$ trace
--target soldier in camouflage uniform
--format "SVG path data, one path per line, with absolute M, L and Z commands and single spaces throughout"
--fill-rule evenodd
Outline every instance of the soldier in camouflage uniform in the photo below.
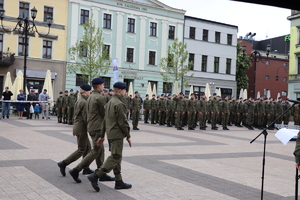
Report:
M 243 101 L 242 103 L 243 99 L 241 98 L 237 100 L 235 108 L 236 112 L 236 124 L 234 124 L 238 127 L 244 127 L 241 125 L 243 114 Z
M 70 95 L 68 97 L 68 120 L 69 124 L 68 122 L 69 125 L 73 125 L 74 112 L 74 108 L 76 101 L 77 98 L 76 97 L 74 93 L 73 89 L 70 90 Z
M 236 124 L 236 98 L 234 97 L 233 96 L 229 104 L 230 108 L 230 116 L 228 126 L 231 126 Z
M 276 104 L 275 105 L 275 116 L 276 118 L 282 114 L 283 113 L 282 98 L 280 97 L 278 97 L 278 100 Z M 276 124 L 282 124 L 282 115 L 276 122 Z
M 68 124 L 68 120 L 67 122 L 68 118 L 68 90 L 65 90 L 65 92 L 63 96 L 62 110 L 63 118 L 63 124 Z
M 182 127 L 182 117 L 183 117 L 185 101 L 183 97 L 184 97 L 184 96 L 182 92 L 180 92 L 178 96 L 179 97 L 174 97 L 173 99 L 176 103 L 175 112 L 176 122 L 175 122 L 177 130 L 185 130 Z
M 139 119 L 140 112 L 141 106 L 141 102 L 138 91 L 135 91 L 135 96 L 132 100 L 132 114 L 133 118 L 132 120 L 133 130 L 139 130 L 139 128 L 137 128 Z
M 284 125 L 288 125 L 289 123 L 289 119 L 291 114 L 291 110 L 289 110 L 283 115 L 283 119 Z M 288 100 L 286 100 L 283 104 L 283 112 L 290 108 L 291 106 Z
M 58 123 L 62 123 L 62 111 L 63 97 L 63 93 L 62 90 L 59 94 L 59 96 L 56 101 L 56 109 L 58 121 Z
M 169 93 L 168 98 L 166 101 L 166 119 L 167 127 L 172 127 L 172 118 L 174 106 L 172 105 L 174 105 L 172 99 L 172 95 L 170 94 Z
M 213 99 L 211 101 L 211 129 L 216 130 L 219 128 L 216 126 L 217 122 L 217 118 L 219 111 L 219 99 L 218 101 L 217 96 L 215 92 L 213 95 Z
M 157 116 L 156 117 L 157 109 L 157 102 L 155 98 L 156 95 L 154 94 L 153 93 L 152 98 L 150 101 L 150 105 L 151 119 L 151 124 L 156 124 L 156 120 Z
M 274 120 L 274 109 L 273 98 L 270 97 L 268 102 L 267 102 L 265 111 L 267 118 L 267 125 L 270 125 Z M 274 125 L 270 126 L 268 126 L 268 130 L 274 130 Z
M 265 105 L 263 96 L 262 95 L 257 103 L 257 119 L 258 117 L 257 121 L 258 129 L 263 129 L 263 124 L 265 113 Z
M 224 100 L 222 102 L 221 113 L 222 111 L 222 124 L 223 130 L 230 130 L 227 127 L 229 119 L 230 111 L 230 107 L 228 99 L 228 96 L 225 96 Z
M 144 111 L 143 110 L 144 116 L 144 122 L 145 124 L 149 124 L 148 119 L 149 119 L 150 103 L 151 103 L 149 99 L 149 95 L 147 94 L 146 94 L 145 98 L 146 97 L 143 103 L 143 107 Z
M 159 102 L 158 103 L 159 120 L 159 125 L 165 125 L 166 115 L 166 101 L 164 97 L 164 94 L 161 94 L 161 97 Z
M 126 108 L 127 112 L 126 113 L 126 118 L 128 121 L 129 117 L 130 109 L 131 105 L 131 101 L 130 96 L 129 98 L 127 91 L 126 94 L 124 97 L 124 101 Z
M 294 121 L 294 125 L 300 125 L 300 119 L 299 121 L 300 113 L 299 104 L 296 104 L 294 107 L 294 117 L 293 115 Z
M 247 117 L 248 103 L 247 105 L 248 100 L 246 99 L 244 99 L 242 105 L 242 125 L 246 127 L 248 127 L 247 122 Z
M 211 100 L 212 102 L 212 97 L 210 96 L 208 101 L 207 102 L 207 117 L 206 118 L 208 123 L 211 124 L 212 114 L 211 116 L 212 109 L 212 105 Z
M 199 105 L 197 106 L 197 110 L 199 114 L 199 124 L 200 130 L 206 130 L 206 125 L 207 109 L 207 103 L 205 93 L 202 93 L 201 95 L 201 99 L 199 101 Z
M 187 99 L 187 106 L 188 112 L 187 110 L 188 122 L 188 130 L 196 130 L 194 129 L 195 119 L 195 114 L 196 110 L 195 107 L 195 96 L 192 92 L 191 97 L 188 101 Z
M 255 130 L 253 129 L 254 117 L 255 105 L 255 101 L 254 99 L 250 97 L 247 103 L 247 113 L 246 111 L 247 121 L 248 129 L 251 130 Z

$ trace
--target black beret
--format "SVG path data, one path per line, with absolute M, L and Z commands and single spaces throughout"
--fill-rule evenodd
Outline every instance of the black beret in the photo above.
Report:
M 65 90 L 65 93 L 68 93 L 68 90 Z
M 152 96 L 157 96 L 154 94 L 152 94 Z
M 201 93 L 201 96 L 204 96 L 205 94 L 206 93 Z
M 278 99 L 282 99 L 282 97 L 278 97 Z
M 164 94 L 161 94 L 161 96 L 164 96 Z
M 215 93 L 213 93 L 213 96 L 218 95 Z
M 146 95 L 146 97 L 150 95 L 146 94 L 145 97 Z
M 109 92 L 112 92 L 114 90 L 110 89 L 109 88 Z
M 59 94 L 63 94 L 62 90 L 61 92 L 60 90 Z
M 269 100 L 274 98 L 270 97 Z
M 183 95 L 183 92 L 178 93 L 181 95 Z
M 87 84 L 83 84 L 79 86 L 81 87 L 80 88 L 85 91 L 90 91 L 91 90 L 91 86 Z
M 243 99 L 241 96 L 239 99 Z
M 74 89 L 70 89 L 70 92 L 74 91 L 72 90 Z
M 127 89 L 126 83 L 125 85 L 123 82 L 116 82 L 113 86 L 114 88 L 123 89 Z
M 170 94 L 168 94 L 168 96 L 173 96 Z
M 92 84 L 100 84 L 104 83 L 104 80 L 100 78 L 95 78 L 92 80 Z
M 191 95 L 194 95 L 194 93 L 191 93 Z
M 268 100 L 268 98 L 264 98 L 264 100 Z
M 140 92 L 136 91 L 135 90 L 135 94 Z

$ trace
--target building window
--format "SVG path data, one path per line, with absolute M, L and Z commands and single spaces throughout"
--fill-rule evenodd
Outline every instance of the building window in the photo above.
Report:
M 128 30 L 126 31 L 133 33 L 135 32 L 135 19 L 131 18 L 128 18 Z
M 28 17 L 29 19 L 29 3 L 20 2 L 19 5 L 19 16 L 23 18 L 24 18 Z
M 264 89 L 264 96 L 267 96 L 268 94 L 269 89 L 268 91 L 268 89 Z
M 189 38 L 191 39 L 195 39 L 196 29 L 195 27 L 190 27 Z
M 171 39 L 175 39 L 175 26 L 169 26 L 169 34 L 168 38 Z
M 88 84 L 88 75 L 78 74 L 76 74 L 76 86 L 79 86 L 83 84 Z
M 127 62 L 133 62 L 134 53 L 134 49 L 132 48 L 127 48 L 126 61 Z
M 174 85 L 170 82 L 163 82 L 163 93 L 167 93 L 171 94 L 172 92 L 172 85 Z
M 202 40 L 204 41 L 208 41 L 208 30 L 204 29 L 203 30 Z
M 3 1 L 5 0 L 0 0 L 0 9 L 3 9 L 4 2 Z
M 48 41 L 44 40 L 43 43 L 43 58 L 51 59 L 52 57 L 52 41 Z
M 103 55 L 106 55 L 103 57 L 105 57 L 109 58 L 110 54 L 110 45 L 104 45 L 103 48 Z
M 153 22 L 150 22 L 150 36 L 156 36 L 157 34 L 157 23 Z
M 18 48 L 18 55 L 20 56 L 24 56 L 25 54 L 25 38 L 21 37 L 19 37 Z
M 214 73 L 219 73 L 219 57 L 214 57 Z
M 201 71 L 204 72 L 208 71 L 207 70 L 207 56 L 206 55 L 202 55 Z
M 287 92 L 286 91 L 282 91 L 282 96 L 287 96 Z
M 220 43 L 220 32 L 215 32 L 215 41 L 216 43 Z
M 154 51 L 149 51 L 149 65 L 155 65 L 155 60 L 156 52 Z
M 227 58 L 226 61 L 226 74 L 231 74 L 231 59 Z
M 269 80 L 269 75 L 266 75 L 265 78 L 267 80 Z
M 81 52 L 83 57 L 87 57 L 87 51 L 86 46 L 85 48 L 82 41 L 80 41 Z
M 104 83 L 104 88 L 106 89 L 110 89 L 110 82 L 111 78 L 109 77 L 100 77 L 103 79 Z
M 285 77 L 283 77 L 283 81 L 286 82 L 287 82 L 287 78 Z
M 43 21 L 46 22 L 47 22 L 47 18 L 50 17 L 54 18 L 53 17 L 53 8 L 51 7 L 46 7 L 45 5 L 44 10 L 44 17 Z
M 189 53 L 189 60 L 190 70 L 194 70 L 194 60 L 195 54 Z
M 111 29 L 111 14 L 104 14 L 103 23 L 103 28 Z
M 232 34 L 227 34 L 227 45 L 232 45 Z
M 89 19 L 89 12 L 90 11 L 81 9 L 81 13 L 80 24 L 85 24 Z

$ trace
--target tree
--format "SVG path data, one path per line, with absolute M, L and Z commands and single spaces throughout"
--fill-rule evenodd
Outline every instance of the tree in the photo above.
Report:
M 247 71 L 250 67 L 251 66 L 251 62 L 248 56 L 240 51 L 242 50 L 240 43 L 240 41 L 237 45 L 237 56 L 236 69 L 236 73 L 237 91 L 237 96 L 238 96 L 241 89 L 248 89 L 249 84 L 248 81 Z
M 193 65 L 192 61 L 185 65 L 184 64 L 188 58 L 189 54 L 187 50 L 186 51 L 187 45 L 182 43 L 178 41 L 177 37 L 172 44 L 168 46 L 168 51 L 167 53 L 168 57 L 165 57 L 161 59 L 160 64 L 161 68 L 166 72 L 159 72 L 162 76 L 164 81 L 173 83 L 178 80 L 179 87 L 181 82 L 183 79 L 183 83 L 187 88 L 188 84 L 187 81 L 188 79 L 183 78 L 191 68 Z
M 80 73 L 83 75 L 82 78 L 89 83 L 91 83 L 92 78 L 98 77 L 107 73 L 111 63 L 108 50 L 105 46 L 103 42 L 102 32 L 99 28 L 95 26 L 95 20 L 89 19 L 83 26 L 84 30 L 84 34 L 83 34 L 82 38 L 78 39 L 74 46 L 70 47 L 69 51 L 70 59 L 72 63 L 68 65 L 67 72 L 73 74 Z

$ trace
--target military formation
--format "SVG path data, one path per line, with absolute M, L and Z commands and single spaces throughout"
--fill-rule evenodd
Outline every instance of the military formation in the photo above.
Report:
M 58 123 L 73 125 L 74 113 L 74 107 L 77 100 L 78 92 L 78 90 L 75 94 L 72 88 L 69 95 L 68 89 L 67 91 L 66 89 L 64 93 L 62 91 L 60 92 L 55 104 L 56 106 L 56 114 L 57 112 Z

